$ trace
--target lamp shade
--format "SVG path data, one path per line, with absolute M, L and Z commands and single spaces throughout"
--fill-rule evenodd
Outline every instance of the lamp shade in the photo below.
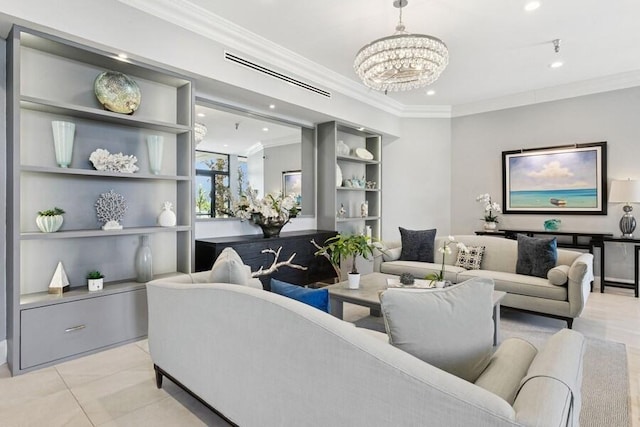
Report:
M 608 202 L 611 203 L 640 203 L 640 181 L 633 180 L 627 179 L 629 180 L 612 180 L 610 188 Z

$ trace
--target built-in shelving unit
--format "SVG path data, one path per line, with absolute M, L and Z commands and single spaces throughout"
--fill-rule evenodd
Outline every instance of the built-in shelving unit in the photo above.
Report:
M 335 230 L 346 233 L 363 233 L 366 226 L 371 227 L 372 237 L 380 238 L 382 209 L 381 202 L 381 136 L 361 131 L 353 127 L 334 122 L 319 124 L 316 129 L 318 145 L 318 228 Z M 357 178 L 375 182 L 375 188 L 357 188 L 344 186 L 344 180 Z M 373 159 L 364 159 L 351 154 L 358 148 L 365 148 L 373 155 Z M 343 141 L 350 149 L 350 155 L 338 155 L 337 146 L 339 141 Z M 361 217 L 361 206 L 366 200 L 368 204 L 368 216 Z M 343 181 L 337 183 L 336 170 L 339 166 L 342 173 Z M 342 206 L 346 210 L 345 217 L 338 217 L 338 211 Z
M 136 61 L 118 59 L 115 53 L 22 27 L 14 27 L 7 41 L 8 70 L 7 75 L 7 243 L 8 359 L 12 373 L 17 374 L 133 340 L 147 334 L 146 285 L 135 281 L 134 259 L 141 235 L 148 235 L 152 251 L 154 276 L 161 277 L 192 272 L 194 267 L 193 210 L 193 85 L 189 78 Z M 142 93 L 141 105 L 131 116 L 104 110 L 95 97 L 93 87 L 95 78 L 105 70 L 120 71 L 135 80 Z M 100 195 L 111 190 L 122 194 L 128 204 L 121 230 L 103 231 L 97 220 L 94 204 Z M 75 135 L 72 162 L 68 169 L 56 165 L 51 123 L 54 119 L 75 123 Z M 95 170 L 89 161 L 90 154 L 98 148 L 137 157 L 137 173 L 104 172 Z M 56 233 L 40 233 L 35 223 L 37 212 L 56 206 L 65 210 L 63 227 Z M 147 135 L 161 135 L 164 140 L 163 161 L 160 175 L 151 174 L 146 139 Z M 48 286 L 58 262 L 62 262 L 72 289 L 60 296 L 48 294 Z M 160 228 L 155 222 L 165 200 L 173 203 L 178 226 Z M 100 270 L 105 276 L 104 291 L 88 292 L 85 277 L 89 270 Z

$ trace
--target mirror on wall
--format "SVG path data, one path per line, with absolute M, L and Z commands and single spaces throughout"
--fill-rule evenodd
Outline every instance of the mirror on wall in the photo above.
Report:
M 313 192 L 313 167 L 305 167 L 313 164 L 313 131 L 293 124 L 210 104 L 199 99 L 195 107 L 196 137 L 195 159 L 196 179 L 195 188 L 196 218 L 229 218 L 231 203 L 250 187 L 262 198 L 265 194 L 282 192 L 295 195 L 303 215 L 314 213 Z M 303 173 L 304 168 L 312 170 Z

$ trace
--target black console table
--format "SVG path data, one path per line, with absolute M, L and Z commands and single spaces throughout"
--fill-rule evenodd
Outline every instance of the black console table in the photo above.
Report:
M 565 231 L 540 230 L 522 229 L 501 229 L 493 232 L 487 231 L 476 231 L 476 235 L 493 235 L 516 240 L 518 234 L 523 234 L 532 237 L 539 235 L 543 235 L 561 237 L 570 237 L 570 241 L 567 241 L 558 239 L 558 247 L 566 248 L 587 250 L 593 254 L 593 247 L 603 247 L 603 239 L 614 236 L 612 233 L 579 232 Z
M 604 291 L 606 286 L 615 287 L 634 289 L 635 298 L 639 298 L 639 274 L 638 269 L 640 254 L 640 239 L 631 238 L 613 237 L 605 237 L 603 240 L 603 244 L 600 255 L 601 273 L 601 285 L 600 289 L 602 294 Z M 634 246 L 634 282 L 631 283 L 605 279 L 605 251 L 606 243 L 610 242 L 633 244 Z
M 334 231 L 314 230 L 303 230 L 305 231 L 282 232 L 279 237 L 265 238 L 261 235 L 250 235 L 197 239 L 195 243 L 195 271 L 205 271 L 211 268 L 215 260 L 225 247 L 231 247 L 239 254 L 245 264 L 249 265 L 252 271 L 257 271 L 261 267 L 267 268 L 272 265 L 274 258 L 273 254 L 261 252 L 265 249 L 271 249 L 276 251 L 282 246 L 279 261 L 287 260 L 294 253 L 296 254 L 293 263 L 307 267 L 307 270 L 300 270 L 284 266 L 277 271 L 269 275 L 259 277 L 266 289 L 270 289 L 269 280 L 273 278 L 300 285 L 306 285 L 336 277 L 335 272 L 326 258 L 313 255 L 318 250 L 310 243 L 312 239 L 317 243 L 322 246 L 327 239 L 338 234 Z

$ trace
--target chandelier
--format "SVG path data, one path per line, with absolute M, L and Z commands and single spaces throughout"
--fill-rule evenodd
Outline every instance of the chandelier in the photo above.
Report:
M 195 142 L 198 143 L 204 140 L 204 138 L 206 135 L 208 130 L 206 126 L 206 125 L 203 124 L 198 122 L 195 122 L 194 130 L 195 134 Z
M 394 7 L 399 8 L 399 22 L 393 35 L 376 40 L 366 45 L 357 53 L 354 63 L 354 69 L 365 85 L 375 90 L 388 91 L 404 91 L 426 86 L 436 81 L 448 63 L 448 50 L 445 44 L 439 39 L 433 36 L 407 33 L 402 20 L 402 8 L 408 4 L 407 0 L 395 0 L 393 3 Z

